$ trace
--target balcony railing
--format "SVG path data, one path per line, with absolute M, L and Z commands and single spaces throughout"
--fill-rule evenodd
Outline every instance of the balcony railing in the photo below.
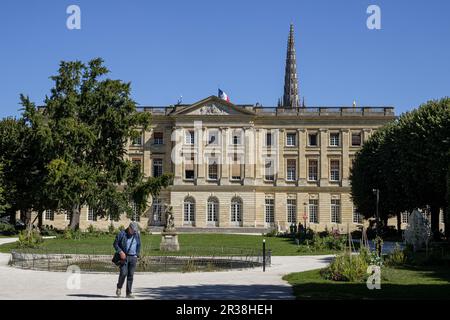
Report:
M 395 116 L 394 107 L 389 107 L 385 106 L 381 107 L 374 107 L 370 106 L 364 107 L 328 107 L 328 106 L 288 108 L 280 107 L 266 107 L 258 106 L 250 107 L 246 104 L 245 109 L 253 112 L 257 115 L 270 116 L 270 115 L 277 116 L 352 116 Z M 149 112 L 154 115 L 169 115 L 176 108 L 172 106 L 167 107 L 155 106 L 144 106 L 136 108 L 141 112 Z M 187 105 L 181 107 L 187 107 Z

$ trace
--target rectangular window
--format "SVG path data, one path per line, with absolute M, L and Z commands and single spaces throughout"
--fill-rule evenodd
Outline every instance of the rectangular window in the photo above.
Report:
M 164 144 L 163 135 L 163 133 L 161 132 L 155 132 L 153 137 L 154 139 L 154 144 L 156 145 L 160 145 Z
M 362 224 L 363 222 L 363 218 L 362 214 L 359 213 L 356 209 L 357 208 L 353 208 L 353 223 L 358 224 Z
M 208 168 L 208 179 L 213 180 L 217 180 L 218 178 L 218 168 L 217 159 L 209 159 Z
M 240 133 L 233 133 L 232 140 L 232 144 L 235 145 L 240 145 L 241 143 L 241 137 Z
M 153 177 L 158 177 L 162 176 L 163 172 L 163 160 L 161 159 L 153 159 Z
M 287 162 L 287 181 L 295 181 L 296 179 L 296 160 L 294 159 L 288 159 Z
M 239 159 L 236 154 L 233 158 L 233 160 L 231 166 L 231 179 L 234 180 L 241 180 L 241 164 Z
M 190 131 L 186 131 L 185 138 L 185 143 L 189 145 L 193 145 L 195 142 L 195 132 L 192 130 L 188 130 Z
M 352 146 L 361 146 L 361 132 L 352 132 Z
M 318 160 L 314 159 L 310 159 L 308 162 L 308 180 L 311 181 L 317 181 L 318 179 Z
M 330 180 L 333 181 L 340 181 L 340 161 L 338 160 L 331 160 L 330 163 Z
M 45 220 L 53 221 L 54 219 L 54 211 L 52 210 L 46 210 L 45 213 Z
M 274 199 L 270 199 L 266 198 L 265 201 L 265 222 L 268 223 L 273 223 L 274 221 Z
M 340 204 L 340 199 L 331 199 L 331 222 L 334 223 L 341 223 L 341 219 Z
M 97 221 L 97 217 L 93 209 L 92 208 L 88 208 L 88 217 L 87 217 L 88 219 L 86 220 L 91 221 Z
M 158 223 L 158 224 L 162 222 L 162 204 L 161 199 L 157 199 L 157 198 L 153 200 L 152 210 L 153 216 L 153 222 Z
M 210 222 L 217 222 L 218 220 L 218 202 L 216 201 L 208 201 L 207 204 L 207 213 L 208 213 L 207 217 L 207 221 Z
M 296 223 L 296 216 L 297 216 L 296 212 L 297 210 L 296 199 L 287 199 L 287 219 L 288 223 Z
M 184 222 L 187 223 L 193 223 L 195 220 L 195 204 L 193 201 L 189 200 L 184 202 Z
M 266 160 L 265 163 L 265 180 L 270 181 L 274 181 L 274 161 L 272 160 Z
M 311 146 L 318 146 L 318 141 L 317 137 L 318 137 L 317 133 L 310 133 L 308 136 L 308 145 Z
M 272 146 L 272 134 L 271 132 L 267 132 L 266 135 L 266 146 Z
M 142 144 L 142 137 L 140 134 L 140 136 L 133 138 L 132 143 L 133 146 L 141 146 Z
M 402 212 L 401 215 L 401 222 L 407 224 L 409 223 L 409 216 L 408 212 Z
M 218 131 L 209 131 L 208 134 L 208 145 L 218 145 L 218 140 L 219 142 L 218 135 Z
M 286 145 L 289 146 L 296 146 L 296 133 L 287 133 L 286 140 Z
M 330 146 L 339 146 L 340 144 L 340 134 L 338 133 L 330 133 Z
M 65 217 L 66 221 L 70 221 L 72 213 L 67 211 L 65 213 Z
M 184 162 L 185 170 L 185 179 L 189 180 L 193 180 L 194 178 L 194 157 L 193 154 L 191 158 L 185 158 L 185 164 Z
M 318 211 L 319 209 L 319 203 L 318 199 L 309 199 L 309 222 L 312 223 L 319 223 Z

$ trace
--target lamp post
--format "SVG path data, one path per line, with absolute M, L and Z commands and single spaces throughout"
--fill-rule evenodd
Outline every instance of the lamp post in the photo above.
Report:
M 265 272 L 266 264 L 266 246 L 265 239 L 263 239 L 263 272 Z

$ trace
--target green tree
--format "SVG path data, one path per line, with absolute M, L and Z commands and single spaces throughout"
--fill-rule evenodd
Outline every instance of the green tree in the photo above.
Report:
M 373 216 L 375 211 L 375 203 L 372 188 L 380 188 L 380 210 L 385 217 L 395 214 L 398 216 L 401 211 L 429 207 L 431 212 L 431 227 L 436 240 L 439 236 L 439 210 L 448 208 L 448 196 L 447 181 L 450 159 L 450 98 L 445 98 L 438 101 L 431 101 L 410 112 L 404 114 L 395 121 L 387 125 L 375 133 L 357 154 L 350 176 L 353 199 L 358 208 L 368 217 Z
M 46 189 L 51 200 L 57 203 L 58 207 L 70 214 L 70 229 L 79 228 L 80 210 L 83 205 L 87 204 L 94 209 L 97 215 L 117 218 L 122 212 L 131 212 L 130 197 L 125 184 L 142 185 L 152 186 L 144 191 L 150 194 L 157 194 L 161 187 L 167 186 L 162 179 L 146 178 L 139 175 L 133 175 L 132 164 L 125 159 L 127 143 L 147 128 L 150 123 L 150 114 L 137 112 L 135 103 L 130 96 L 131 84 L 105 78 L 109 71 L 103 65 L 103 59 L 94 59 L 85 64 L 81 62 L 61 62 L 58 74 L 50 78 L 55 82 L 50 96 L 45 98 L 45 106 L 39 111 L 28 99 L 22 100 L 30 120 L 45 124 L 41 130 L 48 161 L 47 166 Z M 38 121 L 39 117 L 43 117 L 44 121 Z

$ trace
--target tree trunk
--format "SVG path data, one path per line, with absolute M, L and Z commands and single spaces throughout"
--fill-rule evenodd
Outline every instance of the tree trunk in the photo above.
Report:
M 396 215 L 397 221 L 397 227 L 398 235 L 401 235 L 402 234 L 401 225 L 401 214 L 399 211 Z
M 10 208 L 8 209 L 7 210 L 8 214 L 10 218 L 10 223 L 13 225 L 15 225 L 17 221 L 16 216 L 16 212 L 14 208 Z
M 80 217 L 80 205 L 77 204 L 72 207 L 72 213 L 71 215 L 69 228 L 72 230 L 77 230 L 79 229 Z
M 40 210 L 38 213 L 38 227 L 40 231 L 42 229 L 43 219 L 43 212 L 45 211 Z
M 26 211 L 22 209 L 20 211 L 20 220 L 25 223 L 26 223 Z
M 32 219 L 32 211 L 31 209 L 27 209 L 25 213 L 25 220 L 26 228 L 28 236 L 28 238 L 31 234 L 33 224 Z
M 438 206 L 432 205 L 430 209 L 431 213 L 431 228 L 432 236 L 434 241 L 438 241 L 440 240 L 439 223 L 439 217 L 440 209 Z

